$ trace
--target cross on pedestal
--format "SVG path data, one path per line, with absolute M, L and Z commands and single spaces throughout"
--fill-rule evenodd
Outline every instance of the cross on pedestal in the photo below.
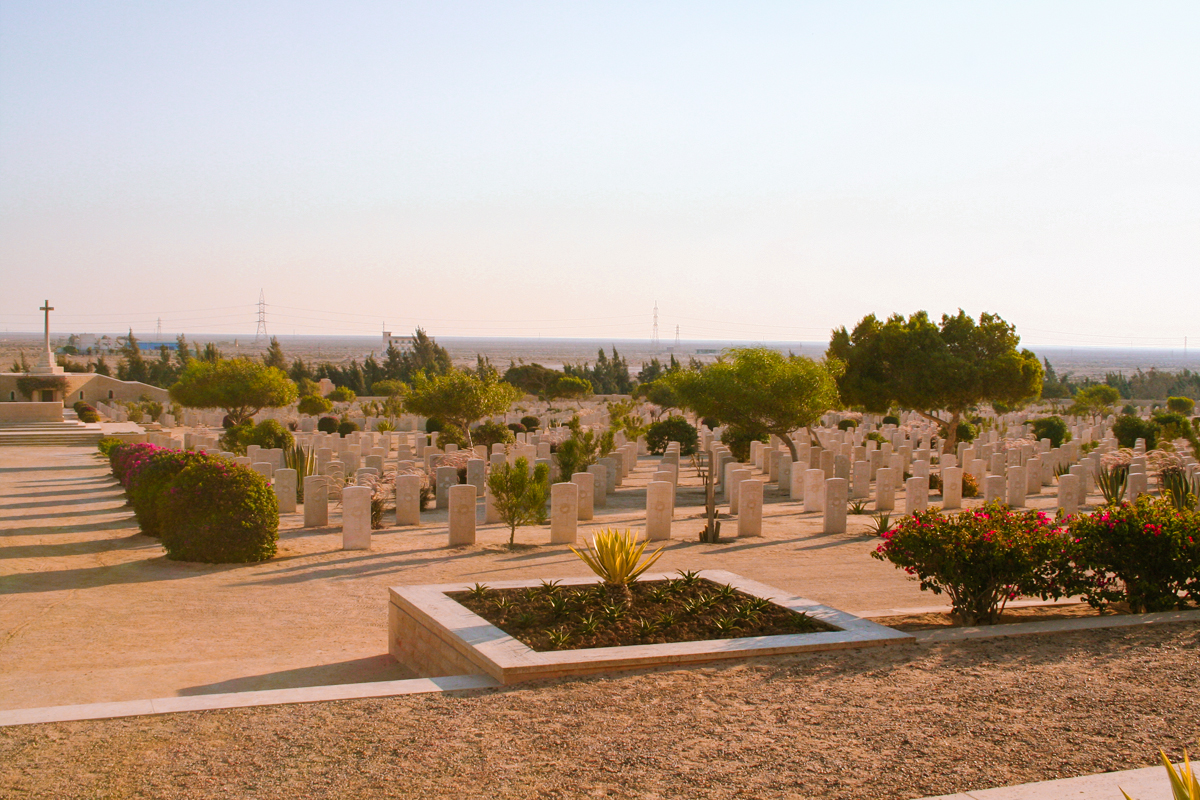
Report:
M 56 364 L 50 345 L 49 326 L 49 312 L 53 310 L 47 299 L 43 306 L 39 309 L 45 313 L 44 332 L 44 347 L 42 355 L 32 371 L 39 374 L 61 374 L 65 371 Z

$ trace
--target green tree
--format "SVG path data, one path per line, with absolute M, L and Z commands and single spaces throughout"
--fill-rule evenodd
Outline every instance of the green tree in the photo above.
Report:
M 947 453 L 954 453 L 959 423 L 967 411 L 987 401 L 1016 407 L 1040 396 L 1044 368 L 1032 351 L 1018 349 L 1019 339 L 1013 326 L 994 314 L 982 313 L 978 323 L 960 309 L 956 316 L 943 315 L 940 325 L 934 323 L 923 310 L 905 318 L 895 314 L 882 323 L 873 314 L 863 318 L 850 333 L 844 327 L 834 330 L 826 356 L 845 364 L 837 383 L 843 402 L 880 414 L 897 405 L 914 411 L 941 427 Z
M 186 408 L 223 409 L 234 425 L 248 421 L 263 408 L 288 406 L 297 400 L 296 385 L 280 370 L 248 359 L 240 358 L 213 362 L 193 359 L 178 381 L 169 389 L 172 399 Z
M 492 467 L 487 480 L 488 488 L 498 515 L 510 528 L 509 549 L 515 545 L 515 531 L 517 527 L 532 524 L 544 524 L 546 520 L 546 505 L 549 499 L 549 467 L 541 463 L 531 471 L 526 457 L 518 457 L 513 464 L 503 464 Z
M 263 363 L 269 367 L 274 367 L 286 373 L 288 370 L 288 365 L 282 348 L 276 337 L 271 337 L 267 352 L 262 357 Z
M 185 369 L 192 358 L 191 350 L 184 334 L 178 334 L 176 341 L 177 346 L 176 351 L 176 357 L 178 365 L 181 369 Z
M 117 370 L 117 377 L 124 381 L 148 382 L 150 377 L 148 367 L 142 356 L 138 341 L 130 330 L 125 342 L 121 349 L 121 358 Z
M 570 375 L 535 363 L 529 364 L 512 365 L 504 374 L 503 380 L 536 397 L 543 402 L 552 402 L 559 399 L 574 400 L 582 400 L 592 395 L 593 391 L 591 382 L 578 376 Z
M 453 427 L 466 439 L 468 446 L 472 445 L 470 427 L 481 418 L 505 413 L 521 394 L 517 388 L 492 376 L 482 378 L 462 370 L 452 369 L 445 374 L 429 377 L 423 372 L 417 372 L 412 387 L 404 400 L 404 407 L 409 413 L 438 419 Z
M 1167 407 L 1170 412 L 1181 414 L 1187 416 L 1192 415 L 1195 407 L 1195 402 L 1192 398 L 1173 396 L 1167 398 Z
M 310 394 L 300 398 L 298 405 L 298 411 L 303 414 L 314 416 L 318 416 L 331 411 L 333 407 L 333 403 L 327 399 L 315 394 Z
M 1118 389 L 1106 384 L 1099 384 L 1080 389 L 1075 395 L 1074 402 L 1068 410 L 1070 414 L 1081 417 L 1085 416 L 1090 417 L 1094 421 L 1099 417 L 1103 417 L 1112 413 L 1114 405 L 1120 400 L 1121 396 Z
M 596 463 L 598 459 L 607 456 L 615 448 L 614 431 L 610 429 L 598 435 L 594 429 L 583 430 L 579 419 L 576 415 L 568 423 L 571 434 L 558 445 L 554 455 L 562 480 L 570 480 L 575 473 L 586 471 L 587 467 Z
M 793 462 L 799 456 L 790 435 L 799 428 L 812 426 L 824 412 L 838 405 L 837 391 L 830 365 L 797 355 L 786 356 L 765 347 L 732 348 L 710 365 L 696 365 L 661 379 L 670 382 L 678 396 L 681 406 L 703 417 L 713 417 L 752 434 L 773 434 L 781 438 L 789 448 Z

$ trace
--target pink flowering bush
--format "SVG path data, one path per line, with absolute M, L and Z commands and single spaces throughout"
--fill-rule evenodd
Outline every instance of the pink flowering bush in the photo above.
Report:
M 165 492 L 178 474 L 189 465 L 202 461 L 210 461 L 216 457 L 197 452 L 162 448 L 152 453 L 134 474 L 130 474 L 128 492 L 142 534 L 157 538 L 161 537 L 160 517 L 159 512 Z
M 136 478 L 136 474 L 148 463 L 152 455 L 162 449 L 156 445 L 144 443 L 122 445 L 114 448 L 110 452 L 110 467 L 114 476 L 125 490 L 127 497 L 131 497 L 130 492 L 130 482 Z
M 1071 555 L 1077 583 L 1072 592 L 1082 594 L 1093 607 L 1102 608 L 1111 602 L 1126 601 L 1133 612 L 1162 611 L 1186 607 L 1185 592 L 1190 593 L 1193 600 L 1200 600 L 1200 517 L 1193 510 L 1177 510 L 1168 498 L 1154 498 L 1144 494 L 1133 504 L 1126 502 L 1073 518 L 1071 522 Z
M 185 467 L 166 488 L 158 508 L 158 521 L 162 543 L 170 559 L 214 563 L 236 563 L 262 561 L 275 556 L 278 536 L 278 501 L 267 480 L 257 472 L 221 458 L 198 461 Z
M 944 515 L 936 508 L 906 516 L 882 536 L 884 540 L 872 555 L 877 559 L 889 561 L 920 580 L 921 589 L 950 595 L 954 614 L 966 624 L 994 624 L 1008 601 L 1022 594 L 1054 599 L 1066 593 L 1062 584 L 1064 558 L 1070 541 L 1063 523 L 1038 511 L 1013 511 L 998 502 L 952 515 Z

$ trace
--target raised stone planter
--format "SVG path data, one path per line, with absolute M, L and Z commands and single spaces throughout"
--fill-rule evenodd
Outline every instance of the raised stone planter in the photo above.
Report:
M 915 637 L 722 570 L 703 570 L 700 576 L 718 584 L 729 584 L 741 591 L 837 626 L 838 631 L 659 644 L 536 652 L 450 598 L 447 593 L 467 591 L 472 584 L 462 583 L 389 588 L 389 651 L 398 661 L 424 677 L 470 674 L 489 675 L 503 684 L 615 670 L 677 665 L 756 656 L 912 643 Z M 540 580 L 489 582 L 493 589 L 537 587 Z M 587 585 L 599 582 L 595 577 L 562 579 L 563 586 Z M 645 581 L 668 579 L 672 575 L 643 575 Z

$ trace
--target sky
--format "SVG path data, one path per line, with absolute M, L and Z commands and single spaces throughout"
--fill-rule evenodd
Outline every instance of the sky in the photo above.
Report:
M 51 329 L 63 332 L 148 331 L 253 334 L 261 291 L 269 332 L 331 335 L 425 328 L 433 335 L 650 338 L 655 302 L 662 337 L 819 342 L 867 314 L 994 312 L 1013 324 L 1028 345 L 1179 347 L 1187 335 L 1200 347 L 1200 3 L 1110 2 L 521 2 L 0 2 L 0 329 L 39 332 L 43 299 L 55 305 Z

